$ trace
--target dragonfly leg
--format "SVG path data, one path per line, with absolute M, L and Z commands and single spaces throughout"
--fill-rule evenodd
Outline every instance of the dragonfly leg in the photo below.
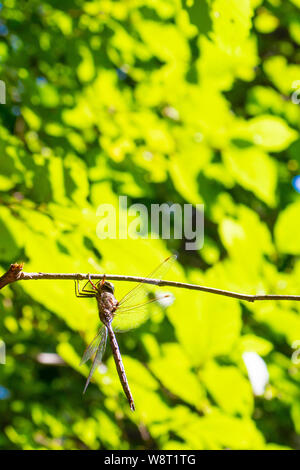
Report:
M 100 282 L 102 286 L 103 285 L 105 281 L 105 276 L 106 278 L 105 274 L 104 274 L 102 279 L 99 279 L 95 284 L 96 288 L 99 284 Z
M 84 285 L 82 289 L 81 288 L 81 292 L 92 293 L 94 294 L 94 290 L 88 289 L 86 289 L 87 283 L 88 285 L 90 281 L 88 280 Z
M 91 294 L 85 293 L 80 292 L 79 281 L 77 280 L 75 280 L 75 293 L 76 297 L 93 297 L 96 295 L 93 293 L 89 293 Z M 90 292 L 92 292 L 91 290 Z
M 89 272 L 88 275 L 89 282 L 94 290 L 97 290 L 97 288 L 93 282 L 92 283 L 91 277 Z
M 96 285 L 97 287 L 100 282 L 102 286 L 105 282 L 106 276 L 105 274 L 104 274 L 102 279 L 100 279 L 95 283 L 95 287 Z

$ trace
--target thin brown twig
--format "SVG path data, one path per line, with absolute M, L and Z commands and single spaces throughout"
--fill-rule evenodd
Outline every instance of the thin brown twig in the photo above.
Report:
M 0 289 L 7 285 L 17 281 L 23 273 L 22 271 L 23 267 L 23 264 L 16 263 L 12 264 L 11 264 L 9 269 L 8 270 L 4 275 L 0 277 Z
M 110 274 L 112 275 L 105 274 L 106 280 L 117 281 L 140 282 L 147 284 L 180 288 L 205 292 L 251 302 L 262 300 L 283 300 L 300 301 L 300 295 L 268 295 L 264 294 L 254 295 L 245 294 L 209 287 L 199 285 L 180 282 L 163 280 L 151 279 L 142 277 Z M 22 280 L 88 280 L 89 274 L 75 273 L 49 273 L 35 272 L 31 273 L 22 271 L 24 265 L 15 263 L 11 265 L 9 269 L 0 279 L 0 289 L 9 284 Z M 90 278 L 97 280 L 104 278 L 104 274 L 90 274 Z

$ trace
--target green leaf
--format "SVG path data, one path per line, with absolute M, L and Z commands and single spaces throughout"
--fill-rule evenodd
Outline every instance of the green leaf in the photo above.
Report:
M 87 82 L 91 80 L 94 76 L 95 73 L 93 57 L 90 50 L 85 45 L 81 45 L 79 48 L 79 53 L 81 57 L 81 62 L 77 68 L 77 73 L 78 77 L 81 82 Z
M 299 238 L 297 235 L 300 229 L 300 205 L 299 201 L 289 205 L 279 214 L 275 227 L 275 238 L 276 244 L 280 252 L 285 253 L 296 254 L 300 254 L 300 243 Z
M 255 144 L 260 147 L 268 151 L 279 152 L 287 148 L 291 143 L 297 139 L 298 133 L 287 125 L 284 120 L 278 117 L 265 115 L 254 118 L 249 121 L 248 130 Z
M 162 348 L 162 354 L 160 358 L 157 358 L 150 363 L 150 367 L 154 374 L 165 387 L 178 397 L 200 409 L 203 402 L 204 394 L 203 388 L 192 371 L 188 358 L 178 344 L 165 344 Z
M 219 405 L 221 409 L 230 414 L 238 414 L 242 416 L 250 416 L 253 411 L 254 404 L 252 391 L 250 383 L 236 367 L 232 366 L 219 366 L 214 362 L 212 361 L 207 363 L 206 367 L 199 374 L 201 380 L 203 380 L 208 392 L 213 398 L 215 402 Z
M 250 334 L 245 334 L 247 335 L 242 335 L 239 340 L 239 346 L 238 344 L 239 354 L 241 355 L 245 352 L 256 352 L 258 355 L 263 356 L 268 355 L 273 348 L 273 346 L 271 342 L 262 337 L 260 337 Z
M 224 162 L 227 169 L 234 177 L 237 182 L 246 189 L 251 191 L 259 198 L 271 206 L 274 206 L 276 201 L 277 171 L 276 163 L 266 154 L 258 148 L 254 147 L 245 148 L 243 149 L 232 146 L 223 152 L 223 156 Z

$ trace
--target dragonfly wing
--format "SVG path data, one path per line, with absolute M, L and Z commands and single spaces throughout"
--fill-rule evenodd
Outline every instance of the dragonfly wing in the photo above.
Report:
M 106 348 L 107 339 L 108 335 L 107 328 L 105 327 L 103 327 L 104 332 L 103 332 L 100 344 L 95 357 L 95 360 L 98 365 L 102 362 L 102 358 Z
M 92 365 L 91 369 L 84 388 L 83 394 L 85 393 L 88 386 L 96 368 L 98 367 L 102 360 L 103 355 L 106 347 L 107 337 L 107 329 L 106 327 L 102 327 L 99 334 L 99 337 L 101 332 L 101 339 L 94 359 Z
M 129 305 L 124 305 L 117 309 L 117 313 L 127 314 L 131 314 L 131 311 L 135 311 L 137 310 L 142 311 L 147 309 L 147 305 L 153 303 L 157 303 L 161 302 L 165 299 L 172 298 L 172 294 L 165 294 L 154 298 L 149 300 L 149 299 L 139 304 Z
M 149 310 L 148 305 L 155 303 L 161 303 L 163 307 L 164 302 L 173 297 L 171 294 L 166 294 L 159 297 L 149 300 L 137 305 L 120 307 L 120 311 L 117 309 L 115 318 L 113 322 L 114 331 L 118 333 L 124 331 L 128 331 L 141 325 L 149 316 Z
M 94 354 L 97 350 L 103 336 L 105 327 L 103 326 L 98 332 L 94 339 L 92 341 L 88 346 L 84 352 L 83 356 L 81 360 L 80 365 L 82 365 L 90 359 Z
M 141 282 L 128 292 L 120 301 L 117 308 L 117 312 L 125 311 L 125 308 L 130 308 L 142 303 L 142 298 L 145 297 L 145 293 L 144 289 L 145 287 L 145 283 Z M 145 279 L 155 279 L 160 280 L 166 273 L 175 261 L 177 257 L 176 255 L 172 255 L 165 260 L 153 271 L 147 275 Z

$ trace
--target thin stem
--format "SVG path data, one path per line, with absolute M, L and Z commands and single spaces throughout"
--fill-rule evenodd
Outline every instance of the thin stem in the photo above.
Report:
M 250 302 L 266 300 L 285 300 L 300 301 L 300 295 L 267 295 L 263 294 L 259 295 L 250 295 L 209 287 L 193 284 L 172 281 L 152 279 L 133 276 L 120 275 L 69 273 L 45 273 L 39 272 L 31 273 L 22 271 L 24 265 L 15 263 L 11 265 L 9 269 L 0 279 L 0 290 L 6 285 L 22 280 L 86 280 L 93 279 L 97 280 L 105 278 L 107 280 L 115 281 L 140 282 L 151 285 L 181 288 L 192 290 L 196 290 L 246 301 Z

